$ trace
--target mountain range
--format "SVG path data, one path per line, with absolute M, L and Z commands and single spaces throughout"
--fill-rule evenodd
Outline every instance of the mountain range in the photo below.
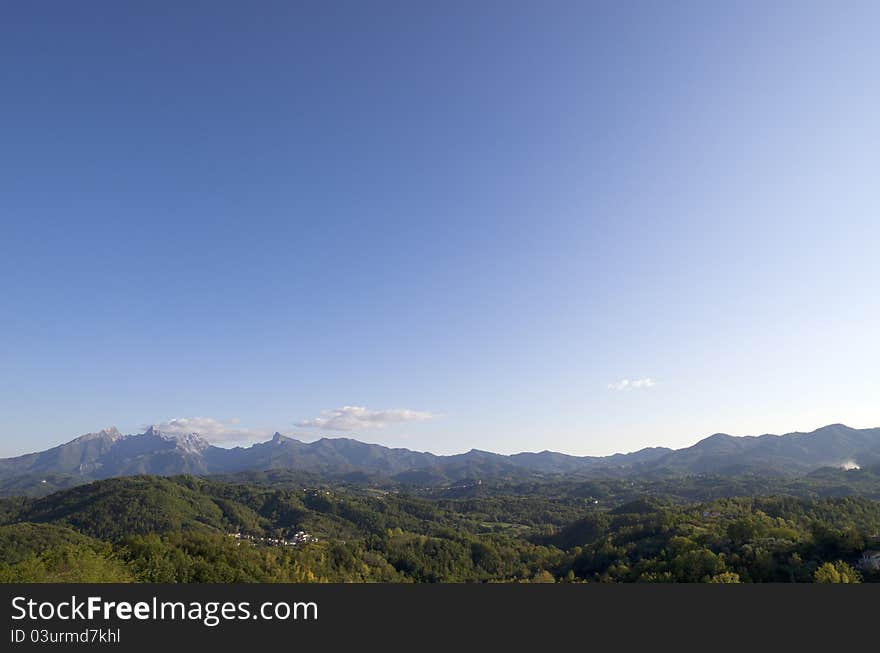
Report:
M 441 455 L 365 443 L 347 438 L 326 438 L 307 443 L 276 433 L 271 440 L 246 447 L 225 448 L 213 446 L 196 434 L 169 434 L 151 426 L 141 434 L 123 435 L 115 427 L 87 434 L 48 450 L 0 460 L 0 494 L 45 492 L 99 479 L 142 474 L 163 475 L 191 474 L 206 475 L 277 470 L 289 470 L 336 477 L 380 478 L 400 483 L 429 486 L 485 478 L 521 479 L 532 475 L 627 476 L 668 476 L 697 474 L 799 476 L 823 467 L 853 467 L 880 464 L 880 428 L 854 429 L 838 423 L 805 433 L 737 437 L 720 433 L 707 437 L 692 446 L 675 450 L 659 447 L 602 457 L 569 455 L 550 451 L 504 455 L 474 449 L 463 454 Z

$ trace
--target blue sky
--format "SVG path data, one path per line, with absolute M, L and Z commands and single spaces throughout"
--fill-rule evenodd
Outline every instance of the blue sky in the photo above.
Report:
M 806 430 L 837 421 L 860 427 L 880 425 L 880 261 L 880 89 L 877 3 L 468 2 L 210 3 L 35 2 L 6 6 L 0 16 L 0 456 L 41 449 L 112 424 L 129 433 L 151 423 L 200 430 L 221 444 L 255 441 L 276 430 L 307 440 L 329 434 L 443 453 L 479 448 L 504 452 L 550 449 L 580 454 L 604 454 L 652 445 L 685 446 L 715 431 L 744 434 Z

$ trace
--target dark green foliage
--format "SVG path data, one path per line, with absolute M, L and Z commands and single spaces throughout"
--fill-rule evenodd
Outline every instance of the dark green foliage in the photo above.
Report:
M 107 545 L 98 540 L 91 538 L 65 526 L 53 524 L 16 523 L 0 526 L 0 551 L 2 551 L 2 561 L 9 564 L 16 564 L 31 555 L 39 555 L 49 549 L 65 545 L 71 545 L 81 548 L 91 548 L 96 551 L 106 549 Z
M 0 502 L 0 578 L 6 581 L 134 580 L 144 582 L 552 582 L 845 582 L 877 580 L 873 574 L 855 571 L 861 552 L 880 547 L 880 504 L 869 499 L 780 496 L 694 500 L 689 496 L 718 488 L 702 478 L 642 482 L 610 481 L 529 483 L 523 486 L 483 484 L 446 491 L 407 492 L 348 482 L 302 485 L 303 478 L 275 474 L 247 482 L 190 477 L 132 477 L 102 481 L 65 490 L 40 499 L 11 498 Z M 736 484 L 759 485 L 776 481 L 737 479 Z M 291 545 L 300 530 L 310 534 Z
M 46 583 L 65 582 L 74 583 L 131 582 L 135 579 L 127 566 L 108 548 L 98 552 L 89 546 L 62 545 L 44 550 L 40 555 L 32 554 L 15 564 L 0 563 L 0 582 L 9 583 Z
M 131 477 L 106 480 L 80 486 L 29 502 L 20 509 L 18 517 L 21 521 L 57 523 L 67 525 L 83 533 L 102 539 L 114 541 L 132 533 L 166 532 L 184 530 L 212 529 L 223 532 L 224 524 L 224 511 L 209 497 L 188 486 L 186 478 L 178 482 L 158 477 Z
M 654 512 L 639 515 L 619 514 L 612 517 L 608 529 L 582 547 L 571 563 L 575 575 L 588 580 L 609 581 L 659 581 L 706 582 L 724 574 L 734 574 L 743 582 L 769 582 L 812 581 L 815 571 L 823 562 L 840 558 L 854 562 L 869 542 L 876 541 L 880 530 L 880 504 L 864 499 L 805 500 L 788 497 L 726 499 L 692 506 L 658 507 Z
M 51 524 L 16 523 L 0 526 L 0 582 L 129 582 L 135 579 L 124 563 L 118 559 L 112 545 L 79 533 L 67 527 Z

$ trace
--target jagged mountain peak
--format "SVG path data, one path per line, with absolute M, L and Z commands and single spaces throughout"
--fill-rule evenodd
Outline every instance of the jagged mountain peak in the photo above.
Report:
M 189 453 L 200 453 L 211 447 L 210 443 L 203 439 L 199 434 L 194 432 L 186 433 L 165 431 L 155 425 L 150 425 L 141 436 L 152 437 L 156 437 L 169 442 L 173 442 L 179 448 Z
M 283 434 L 279 432 L 275 432 L 271 440 L 267 441 L 268 443 L 281 444 L 303 444 L 300 440 Z
M 115 441 L 123 438 L 124 437 L 114 425 L 96 432 L 84 434 L 73 440 L 75 442 L 86 442 L 92 440 L 97 440 L 101 439 L 111 441 Z

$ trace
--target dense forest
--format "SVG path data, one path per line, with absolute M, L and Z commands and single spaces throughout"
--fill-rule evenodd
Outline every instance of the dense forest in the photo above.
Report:
M 880 545 L 880 502 L 857 496 L 827 496 L 827 486 L 778 479 L 694 477 L 661 481 L 552 481 L 515 485 L 476 482 L 448 488 L 380 488 L 357 482 L 302 485 L 302 476 L 278 472 L 217 479 L 143 476 L 98 481 L 38 498 L 15 497 L 0 500 L 0 581 L 5 582 L 669 582 L 855 582 L 880 580 L 862 558 Z

